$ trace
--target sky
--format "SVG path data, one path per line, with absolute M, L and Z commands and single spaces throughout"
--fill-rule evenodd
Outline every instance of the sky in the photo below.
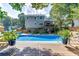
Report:
M 46 7 L 42 9 L 37 10 L 34 8 L 32 8 L 30 3 L 27 4 L 26 2 L 25 6 L 22 7 L 22 13 L 26 14 L 24 15 L 33 14 L 43 14 L 47 16 L 47 17 L 51 16 L 49 14 L 51 10 L 51 6 L 52 7 L 50 4 Z M 2 7 L 2 10 L 6 11 L 8 13 L 8 17 L 9 16 L 13 18 L 18 18 L 18 14 L 20 14 L 20 12 L 13 9 L 12 8 L 8 3 L 0 3 L 0 7 Z

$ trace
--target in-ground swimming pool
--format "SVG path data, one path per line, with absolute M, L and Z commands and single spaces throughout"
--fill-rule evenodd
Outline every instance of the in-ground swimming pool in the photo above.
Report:
M 57 35 L 45 35 L 41 34 L 43 35 L 31 34 L 27 34 L 29 35 L 20 35 L 17 39 L 17 41 L 26 41 L 39 42 L 47 42 L 50 43 L 48 42 L 55 43 L 62 43 L 62 37 L 61 37 Z

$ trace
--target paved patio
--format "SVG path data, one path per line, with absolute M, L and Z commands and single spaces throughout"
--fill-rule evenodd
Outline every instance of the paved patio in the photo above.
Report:
M 70 51 L 62 44 L 53 44 L 49 43 L 51 44 L 47 43 L 35 43 L 23 41 L 21 42 L 16 42 L 15 48 L 16 47 L 22 50 L 24 47 L 28 47 L 40 49 L 42 50 L 43 49 L 50 50 L 52 54 L 53 53 L 57 53 L 63 56 L 77 56 L 77 55 Z

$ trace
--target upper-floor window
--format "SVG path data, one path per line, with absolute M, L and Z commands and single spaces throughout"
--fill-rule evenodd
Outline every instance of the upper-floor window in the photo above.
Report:
M 43 19 L 45 17 L 41 16 L 40 15 L 40 19 Z
M 33 18 L 36 19 L 36 17 Z
M 40 16 L 40 19 L 42 19 L 42 16 Z

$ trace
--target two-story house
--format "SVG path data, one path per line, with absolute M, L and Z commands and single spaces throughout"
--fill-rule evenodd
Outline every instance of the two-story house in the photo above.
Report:
M 26 15 L 25 18 L 25 28 L 27 29 L 38 28 L 42 28 L 44 25 L 44 21 L 46 17 L 47 16 L 41 15 Z

